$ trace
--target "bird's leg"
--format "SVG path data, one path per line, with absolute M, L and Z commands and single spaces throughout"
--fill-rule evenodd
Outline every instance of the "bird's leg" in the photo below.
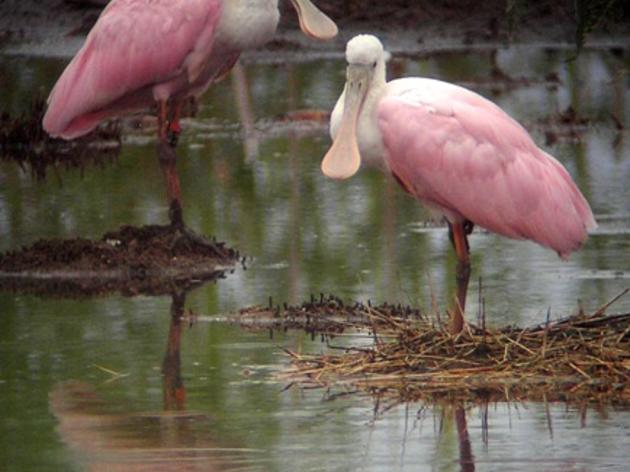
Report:
M 167 142 L 168 134 L 168 104 L 167 100 L 158 100 L 158 136 L 161 142 Z
M 225 254 L 224 250 L 214 242 L 202 236 L 196 234 L 185 226 L 183 219 L 183 212 L 181 204 L 180 184 L 176 166 L 176 156 L 175 148 L 165 141 L 161 141 L 158 145 L 158 154 L 160 166 L 165 179 L 169 209 L 170 226 L 174 234 L 172 242 L 172 247 L 174 248 L 179 245 L 185 245 L 189 247 L 200 246 L 204 246 L 211 249 L 218 255 Z
M 184 226 L 181 205 L 180 184 L 176 166 L 176 157 L 175 149 L 166 142 L 161 140 L 158 146 L 158 154 L 160 166 L 165 179 L 167 194 L 167 198 L 169 209 L 169 215 L 171 226 L 175 229 L 182 230 Z
M 450 330 L 452 334 L 456 334 L 462 331 L 464 324 L 465 305 L 469 279 L 470 275 L 470 266 L 469 247 L 467 237 L 468 232 L 465 223 L 449 223 L 449 234 L 455 250 L 458 262 L 456 268 L 457 293 L 456 302 L 451 318 L 451 323 Z
M 181 115 L 182 101 L 178 99 L 173 99 L 173 105 L 172 110 L 173 110 L 171 118 L 168 125 L 168 141 L 171 146 L 176 147 L 178 139 L 181 132 L 181 127 L 179 122 Z

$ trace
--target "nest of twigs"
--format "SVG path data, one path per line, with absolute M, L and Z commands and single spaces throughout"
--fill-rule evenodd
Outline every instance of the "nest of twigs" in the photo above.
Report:
M 336 334 L 351 326 L 358 330 L 366 330 L 374 341 L 368 346 L 338 348 L 342 352 L 319 355 L 289 352 L 293 366 L 281 376 L 292 384 L 304 387 L 340 388 L 348 391 L 369 393 L 399 401 L 436 401 L 444 399 L 463 401 L 556 401 L 630 404 L 630 314 L 606 315 L 605 311 L 612 302 L 591 314 L 580 314 L 529 328 L 482 329 L 468 323 L 460 334 L 453 335 L 440 324 L 422 317 L 417 311 L 389 305 L 375 307 L 368 305 L 341 305 L 334 298 L 296 307 L 276 308 L 273 318 L 280 327 L 287 321 L 293 328 L 299 317 L 305 324 L 303 328 L 321 326 L 327 334 Z M 332 309 L 336 303 L 338 309 L 335 314 Z M 322 325 L 322 315 L 328 320 Z M 626 294 L 628 289 L 613 300 Z

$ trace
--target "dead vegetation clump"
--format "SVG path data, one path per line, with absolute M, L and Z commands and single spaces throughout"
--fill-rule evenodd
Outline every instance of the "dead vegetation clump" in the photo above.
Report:
M 630 404 L 630 314 L 605 315 L 608 304 L 590 315 L 582 314 L 528 328 L 482 329 L 470 324 L 459 335 L 452 335 L 439 323 L 431 322 L 415 311 L 403 307 L 358 305 L 341 306 L 341 310 L 332 312 L 330 300 L 322 300 L 313 311 L 313 303 L 283 310 L 278 307 L 275 317 L 291 324 L 296 313 L 312 332 L 319 322 L 326 334 L 335 334 L 351 327 L 356 330 L 366 331 L 374 340 L 368 345 L 337 347 L 342 352 L 317 355 L 289 352 L 293 366 L 281 377 L 304 388 L 331 388 L 372 394 L 395 401 L 556 401 Z M 327 322 L 314 321 L 323 315 Z

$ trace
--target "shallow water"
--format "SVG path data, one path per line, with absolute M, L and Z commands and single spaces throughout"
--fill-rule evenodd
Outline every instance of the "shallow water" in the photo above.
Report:
M 327 401 L 325 392 L 288 390 L 273 375 L 288 363 L 279 346 L 318 351 L 326 347 L 302 333 L 275 334 L 246 332 L 236 327 L 202 320 L 192 326 L 172 327 L 170 297 L 106 297 L 86 300 L 44 299 L 35 296 L 0 293 L 0 467 L 9 470 L 99 470 L 172 469 L 175 464 L 222 470 L 469 470 L 473 464 L 480 470 L 623 470 L 630 441 L 630 412 L 610 409 L 581 411 L 562 405 L 491 405 L 486 413 L 475 407 L 466 413 L 471 456 L 462 458 L 453 409 L 404 404 L 374 418 L 372 399 L 349 397 Z M 285 114 L 299 109 L 330 110 L 343 85 L 343 62 L 334 58 L 276 64 L 250 58 L 243 70 L 246 88 L 235 74 L 206 93 L 197 118 L 186 121 L 178 152 L 186 222 L 197 231 L 216 236 L 250 257 L 247 267 L 187 294 L 185 308 L 210 316 L 273 300 L 298 303 L 315 294 L 331 292 L 347 300 L 402 302 L 430 309 L 432 295 L 443 308 L 453 287 L 454 258 L 444 228 L 427 223 L 428 215 L 381 174 L 368 170 L 343 183 L 326 180 L 318 165 L 329 143 L 325 123 L 291 121 Z M 482 277 L 488 324 L 526 325 L 569 314 L 579 305 L 591 312 L 630 285 L 630 132 L 616 130 L 612 113 L 628 126 L 630 53 L 589 48 L 574 61 L 572 51 L 516 46 L 499 50 L 447 51 L 416 59 L 395 60 L 393 75 L 425 75 L 464 84 L 493 99 L 530 129 L 536 140 L 566 165 L 591 204 L 600 225 L 587 244 L 566 263 L 542 247 L 481 232 L 472 234 L 473 269 L 468 317 L 476 318 L 478 279 Z M 51 172 L 46 182 L 36 182 L 12 164 L 0 163 L 0 251 L 14 249 L 42 238 L 97 237 L 124 224 L 166 223 L 163 186 L 150 133 L 127 134 L 118 163 L 104 168 Z M 2 110 L 17 113 L 26 109 L 35 91 L 49 91 L 66 59 L 17 55 L 0 55 L 0 102 Z M 560 138 L 547 146 L 545 119 L 570 105 L 590 121 L 577 139 Z M 180 389 L 164 386 L 161 371 L 170 331 L 171 341 L 181 328 Z M 235 106 L 235 95 L 247 91 L 253 116 Z M 612 313 L 629 311 L 629 296 L 612 307 Z M 513 79 L 492 79 L 494 65 Z M 177 356 L 171 352 L 169 365 L 176 365 Z

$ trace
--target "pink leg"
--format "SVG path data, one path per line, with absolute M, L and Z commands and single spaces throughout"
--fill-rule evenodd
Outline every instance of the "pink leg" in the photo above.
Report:
M 450 332 L 455 335 L 463 330 L 466 298 L 470 274 L 470 265 L 469 248 L 467 238 L 467 233 L 463 223 L 450 224 L 453 245 L 458 259 L 456 270 L 457 290 L 456 305 L 453 310 L 451 321 Z
M 167 142 L 168 118 L 168 104 L 166 100 L 158 100 L 158 136 L 160 141 Z
M 161 169 L 164 176 L 166 186 L 170 220 L 173 226 L 179 228 L 183 228 L 183 221 L 181 205 L 181 196 L 180 183 L 176 167 L 176 155 L 175 150 L 167 141 L 161 141 L 158 145 L 158 155 Z
M 170 122 L 168 125 L 168 142 L 173 146 L 177 145 L 178 138 L 181 132 L 181 127 L 179 122 L 181 115 L 182 101 L 174 99 L 173 104 L 173 111 Z
M 171 225 L 177 228 L 183 228 L 183 219 L 181 205 L 181 198 L 180 183 L 176 167 L 176 154 L 174 148 L 170 145 L 170 127 L 168 117 L 168 100 L 160 100 L 158 103 L 158 134 L 159 138 L 158 149 L 158 155 L 160 166 L 165 180 Z

